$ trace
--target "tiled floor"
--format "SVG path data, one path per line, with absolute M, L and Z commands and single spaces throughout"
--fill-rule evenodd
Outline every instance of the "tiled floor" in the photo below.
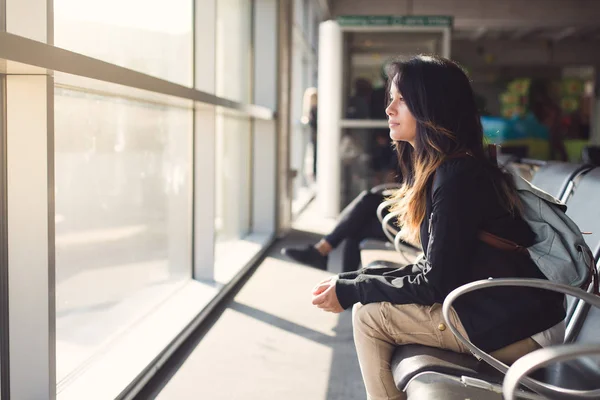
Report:
M 295 222 L 294 231 L 275 245 L 253 275 L 210 327 L 197 339 L 197 343 L 185 354 L 185 359 L 171 373 L 165 384 L 150 385 L 137 397 L 145 399 L 176 400 L 199 399 L 231 399 L 342 400 L 365 399 L 364 389 L 353 344 L 350 310 L 338 315 L 322 312 L 311 304 L 311 288 L 319 281 L 331 273 L 292 263 L 280 255 L 280 249 L 284 246 L 310 243 L 333 226 L 334 221 L 323 220 L 315 214 L 312 206 Z

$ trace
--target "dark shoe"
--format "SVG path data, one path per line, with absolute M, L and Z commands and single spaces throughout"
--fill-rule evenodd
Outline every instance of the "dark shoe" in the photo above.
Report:
M 317 268 L 323 270 L 327 270 L 327 265 L 328 257 L 323 255 L 315 248 L 311 245 L 304 248 L 283 248 L 281 251 L 282 254 L 297 262 Z

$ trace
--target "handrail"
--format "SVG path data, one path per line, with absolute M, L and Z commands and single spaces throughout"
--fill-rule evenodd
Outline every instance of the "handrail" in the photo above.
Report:
M 491 279 L 487 280 L 481 280 L 466 284 L 461 286 L 449 293 L 444 302 L 442 310 L 445 321 L 447 325 L 458 340 L 466 346 L 473 354 L 477 358 L 483 360 L 502 373 L 506 374 L 509 368 L 508 366 L 492 356 L 477 347 L 460 333 L 457 328 L 453 325 L 450 315 L 453 303 L 461 296 L 467 293 L 486 288 L 493 287 L 527 287 L 544 289 L 570 295 L 587 302 L 596 307 L 600 308 L 600 297 L 594 295 L 577 288 L 567 285 L 552 282 L 542 279 L 529 279 L 511 278 Z M 549 384 L 543 383 L 528 377 L 522 377 L 523 384 L 535 392 L 542 394 L 548 393 L 572 396 L 578 396 L 585 399 L 588 394 L 593 394 L 600 398 L 600 391 L 583 391 L 560 388 Z
M 529 158 L 521 158 L 516 162 L 518 163 L 531 166 L 535 166 L 539 167 L 543 166 L 547 164 L 547 162 L 548 161 Z
M 379 204 L 379 205 L 376 212 L 377 217 L 380 222 L 383 222 L 383 214 L 384 210 L 393 204 L 394 204 L 395 201 L 391 199 L 390 200 L 386 200 Z
M 521 380 L 531 372 L 538 369 L 552 364 L 558 362 L 571 360 L 583 356 L 600 355 L 600 345 L 596 344 L 570 344 L 554 347 L 540 349 L 526 355 L 515 362 L 507 371 L 502 387 L 505 400 L 516 400 L 515 392 Z M 587 399 L 596 399 L 600 398 L 600 389 L 584 392 L 582 391 L 580 398 Z
M 390 223 L 393 218 L 397 217 L 398 213 L 399 212 L 390 212 L 384 217 L 382 222 L 382 226 L 384 233 L 386 236 L 390 241 L 390 242 L 394 243 L 395 237 L 398 233 L 398 230 L 395 229 L 390 226 Z
M 395 250 L 401 254 L 405 261 L 409 264 L 413 263 L 405 254 L 404 250 L 401 247 L 400 243 L 402 240 L 401 236 L 401 232 L 398 232 L 395 237 L 394 240 L 394 246 Z
M 401 183 L 384 183 L 371 188 L 370 192 L 374 192 L 383 191 L 387 190 L 398 189 L 401 187 Z

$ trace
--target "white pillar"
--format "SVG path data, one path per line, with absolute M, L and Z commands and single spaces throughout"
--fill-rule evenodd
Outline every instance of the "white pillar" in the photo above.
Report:
M 12 75 L 8 77 L 6 87 L 7 99 L 7 128 L 6 132 L 7 164 L 7 212 L 9 281 L 10 389 L 12 399 L 53 399 L 55 395 L 55 355 L 54 254 L 53 153 L 53 79 L 47 76 Z M 32 114 L 42 118 L 31 118 Z
M 277 181 L 277 209 L 276 232 L 279 237 L 284 236 L 291 228 L 291 209 L 292 202 L 290 164 L 290 142 L 291 84 L 292 68 L 291 63 L 293 11 L 291 0 L 278 1 L 278 15 L 277 19 L 278 43 L 277 58 L 278 56 L 277 83 Z
M 8 270 L 8 366 L 9 380 L 2 383 L 4 395 L 8 391 L 11 399 L 36 400 L 52 400 L 56 398 L 55 273 L 54 238 L 54 81 L 51 72 L 30 74 L 30 69 L 15 63 L 11 74 L 5 77 L 3 113 L 6 119 L 5 136 L 6 202 L 7 215 L 4 228 L 7 232 Z M 53 45 L 53 0 L 0 0 L 0 12 L 6 32 Z
M 340 153 L 341 125 L 342 113 L 343 37 L 341 29 L 336 21 L 326 21 L 320 24 L 319 49 L 319 81 L 318 90 L 317 177 L 318 190 L 317 199 L 321 211 L 325 217 L 336 217 L 340 210 L 340 192 L 341 176 Z

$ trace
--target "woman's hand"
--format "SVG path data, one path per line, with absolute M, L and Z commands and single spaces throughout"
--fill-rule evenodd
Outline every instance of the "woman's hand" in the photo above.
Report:
M 337 276 L 333 276 L 320 282 L 313 290 L 313 297 L 312 304 L 325 311 L 336 313 L 340 313 L 344 311 L 340 304 L 335 290 L 337 278 Z
M 334 275 L 329 277 L 325 279 L 320 282 L 314 287 L 312 292 L 313 296 L 316 296 L 320 294 L 324 291 L 330 286 L 330 282 L 337 280 L 337 276 Z

